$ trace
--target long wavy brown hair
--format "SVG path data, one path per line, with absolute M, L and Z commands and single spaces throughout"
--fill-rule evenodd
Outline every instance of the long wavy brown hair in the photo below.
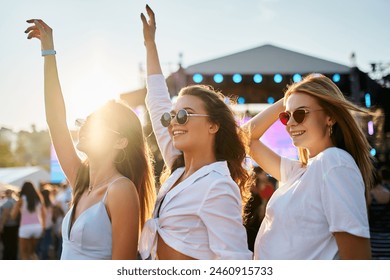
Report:
M 117 158 L 114 160 L 116 169 L 124 176 L 131 180 L 134 184 L 138 192 L 140 207 L 140 226 L 142 230 L 144 224 L 152 215 L 156 195 L 152 155 L 146 140 L 140 120 L 133 110 L 122 101 L 110 101 L 98 112 L 102 114 L 107 123 L 112 125 L 122 136 L 127 138 L 128 144 L 123 153 L 118 153 Z M 89 185 L 89 174 L 88 159 L 82 165 L 78 172 L 75 186 L 73 189 L 73 205 L 77 205 L 80 198 Z
M 245 166 L 246 156 L 249 150 L 249 134 L 239 126 L 234 113 L 230 107 L 226 103 L 234 104 L 234 100 L 223 95 L 222 93 L 215 90 L 210 86 L 202 85 L 192 85 L 182 88 L 178 97 L 187 95 L 194 96 L 202 100 L 210 121 L 219 125 L 219 129 L 216 134 L 214 146 L 215 148 L 215 154 L 217 161 L 227 161 L 228 167 L 232 178 L 237 184 L 240 190 L 242 200 L 243 212 L 244 214 L 244 207 L 250 196 L 250 187 L 254 180 L 252 169 Z M 174 160 L 171 167 L 166 166 L 161 177 L 161 183 L 167 179 L 170 174 L 178 168 L 185 165 L 183 153 Z
M 290 85 L 285 93 L 284 103 L 286 102 L 289 96 L 297 92 L 309 95 L 316 99 L 320 107 L 324 110 L 326 114 L 334 119 L 333 132 L 331 136 L 332 143 L 337 147 L 347 151 L 354 159 L 361 172 L 367 191 L 373 187 L 374 177 L 374 172 L 373 159 L 370 153 L 371 148 L 364 134 L 351 113 L 353 111 L 365 114 L 370 114 L 370 112 L 353 104 L 346 99 L 338 87 L 326 76 L 319 74 L 310 74 L 301 81 Z M 298 148 L 298 154 L 301 162 L 306 165 L 308 161 L 308 151 L 304 148 Z

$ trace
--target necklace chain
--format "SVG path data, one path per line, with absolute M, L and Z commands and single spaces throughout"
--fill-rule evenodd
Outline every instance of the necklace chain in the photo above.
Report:
M 107 183 L 108 181 L 112 179 L 115 175 L 112 176 L 107 179 L 103 180 L 104 181 L 94 186 L 90 185 L 88 187 L 88 191 L 87 195 L 89 195 L 93 189 L 99 188 L 100 187 Z

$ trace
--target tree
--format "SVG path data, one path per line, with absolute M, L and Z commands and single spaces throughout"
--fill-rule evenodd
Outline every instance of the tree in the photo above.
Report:
M 0 167 L 12 167 L 16 165 L 16 164 L 15 160 L 11 151 L 11 144 L 3 141 L 1 142 L 0 143 Z

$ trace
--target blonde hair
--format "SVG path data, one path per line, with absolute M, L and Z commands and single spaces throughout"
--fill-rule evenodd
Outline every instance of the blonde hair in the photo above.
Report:
M 370 153 L 370 146 L 364 134 L 351 113 L 353 111 L 365 114 L 370 114 L 370 112 L 353 104 L 346 99 L 340 90 L 330 79 L 323 75 L 319 74 L 310 74 L 301 81 L 290 85 L 285 93 L 284 103 L 286 102 L 289 96 L 297 92 L 309 95 L 317 100 L 319 104 L 324 110 L 327 115 L 334 119 L 335 123 L 332 128 L 333 132 L 331 136 L 332 143 L 337 147 L 347 151 L 354 159 L 361 173 L 367 190 L 372 189 L 374 182 L 373 172 L 374 173 L 373 159 Z M 299 158 L 302 164 L 306 165 L 308 161 L 308 151 L 304 148 L 298 148 L 298 152 Z

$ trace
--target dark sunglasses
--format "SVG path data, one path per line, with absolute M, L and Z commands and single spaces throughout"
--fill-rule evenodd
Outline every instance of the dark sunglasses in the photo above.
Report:
M 282 123 L 283 125 L 287 125 L 287 124 L 291 117 L 292 116 L 295 121 L 299 124 L 303 122 L 305 120 L 306 114 L 317 111 L 321 111 L 324 109 L 311 110 L 309 111 L 305 109 L 296 109 L 292 114 L 289 112 L 285 111 L 280 113 L 279 115 L 279 119 Z
M 176 118 L 177 123 L 181 125 L 187 124 L 189 116 L 190 117 L 206 117 L 210 115 L 202 114 L 198 114 L 188 113 L 185 109 L 181 109 L 177 111 L 176 115 L 166 112 L 161 117 L 161 123 L 164 127 L 168 127 L 173 119 Z

